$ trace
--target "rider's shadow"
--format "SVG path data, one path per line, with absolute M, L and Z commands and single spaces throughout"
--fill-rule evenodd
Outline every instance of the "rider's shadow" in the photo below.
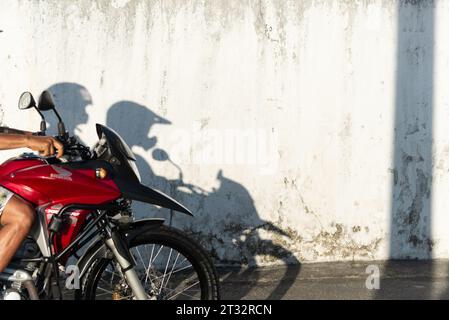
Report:
M 188 218 L 181 214 L 173 214 L 174 225 L 185 228 L 204 245 L 215 258 L 223 261 L 223 257 L 233 257 L 226 262 L 233 262 L 240 266 L 239 277 L 252 278 L 248 285 L 239 287 L 239 291 L 233 290 L 232 298 L 237 299 L 244 298 L 252 289 L 251 283 L 257 283 L 258 273 L 243 266 L 256 266 L 256 256 L 261 254 L 270 258 L 285 261 L 287 265 L 284 275 L 275 288 L 269 288 L 268 299 L 281 299 L 293 284 L 300 271 L 300 263 L 289 250 L 271 240 L 262 239 L 260 232 L 271 233 L 271 238 L 290 237 L 285 232 L 271 223 L 261 219 L 248 190 L 241 184 L 225 176 L 221 169 L 216 176 L 220 186 L 206 193 L 198 186 L 186 184 L 182 178 L 182 170 L 177 166 L 180 171 L 179 179 L 168 179 L 155 173 L 150 162 L 136 153 L 137 163 L 143 184 L 153 187 L 169 195 L 185 205 L 194 212 L 195 219 Z M 107 110 L 106 125 L 118 132 L 132 149 L 151 153 L 154 161 L 165 161 L 174 165 L 168 153 L 159 147 L 157 137 L 152 135 L 153 125 L 170 125 L 170 121 L 153 112 L 146 106 L 130 101 L 121 101 L 114 104 Z M 59 83 L 48 88 L 54 96 L 64 118 L 68 129 L 78 136 L 82 135 L 80 128 L 87 124 L 89 118 L 86 109 L 93 102 L 88 92 L 83 86 L 73 83 Z M 137 217 L 157 216 L 167 218 L 170 210 L 145 204 L 135 203 L 133 207 Z M 188 192 L 182 191 L 188 187 Z
M 84 86 L 74 83 L 65 82 L 63 83 L 58 83 L 51 86 L 47 89 L 51 92 L 57 107 L 61 112 L 67 131 L 73 134 L 83 142 L 83 138 L 82 125 L 87 124 L 89 117 L 87 111 L 87 107 L 93 104 L 92 98 L 88 90 Z M 55 116 L 52 112 L 46 112 L 45 115 L 46 119 L 49 124 L 47 127 L 47 134 L 57 134 L 57 120 Z

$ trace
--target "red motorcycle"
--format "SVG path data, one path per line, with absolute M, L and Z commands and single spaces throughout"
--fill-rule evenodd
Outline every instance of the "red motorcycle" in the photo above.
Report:
M 57 139 L 64 144 L 64 156 L 59 159 L 55 156 L 43 157 L 29 152 L 8 160 L 0 165 L 0 184 L 35 206 L 37 218 L 32 230 L 5 271 L 0 274 L 0 297 L 8 299 L 12 296 L 23 299 L 61 299 L 71 297 L 78 299 L 128 299 L 151 300 L 182 299 L 219 299 L 219 280 L 211 259 L 200 245 L 181 231 L 165 225 L 163 219 L 134 219 L 131 207 L 132 201 L 141 201 L 190 215 L 190 211 L 175 200 L 156 190 L 141 184 L 133 153 L 123 139 L 111 128 L 98 124 L 96 128 L 99 139 L 93 148 L 88 148 L 67 132 L 50 93 L 44 90 L 37 104 L 30 92 L 23 93 L 19 100 L 19 109 L 35 108 L 42 117 L 41 130 L 33 134 L 44 135 L 46 129 L 43 111 L 52 110 L 59 119 Z

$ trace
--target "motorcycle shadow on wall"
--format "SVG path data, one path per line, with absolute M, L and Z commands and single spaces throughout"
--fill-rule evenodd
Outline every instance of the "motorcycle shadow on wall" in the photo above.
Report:
M 116 130 L 131 147 L 138 147 L 151 154 L 154 161 L 162 161 L 175 167 L 179 173 L 179 177 L 175 179 L 168 179 L 157 174 L 146 159 L 138 154 L 135 155 L 143 184 L 156 188 L 185 204 L 194 212 L 195 218 L 190 220 L 172 213 L 168 209 L 152 207 L 142 203 L 135 203 L 133 207 L 136 217 L 153 216 L 166 218 L 168 223 L 173 224 L 187 231 L 203 245 L 217 261 L 217 265 L 223 264 L 234 267 L 222 267 L 220 271 L 224 299 L 260 298 L 260 289 L 257 298 L 252 291 L 263 276 L 260 271 L 253 268 L 256 264 L 256 256 L 264 256 L 268 261 L 279 260 L 286 262 L 280 274 L 271 286 L 265 283 L 263 296 L 267 299 L 282 299 L 294 284 L 300 272 L 300 263 L 290 251 L 274 241 L 261 238 L 260 232 L 271 234 L 271 238 L 291 238 L 287 233 L 270 222 L 261 219 L 248 190 L 242 185 L 224 176 L 222 169 L 216 174 L 220 187 L 207 191 L 198 186 L 184 182 L 182 169 L 172 161 L 168 153 L 157 145 L 158 141 L 156 136 L 148 137 L 154 125 L 171 125 L 170 121 L 153 112 L 147 107 L 131 101 L 120 101 L 112 105 L 107 111 L 106 125 Z M 94 103 L 88 90 L 80 84 L 64 82 L 52 85 L 47 89 L 51 92 L 65 117 L 67 129 L 75 134 L 82 142 L 82 126 L 88 123 L 89 117 L 86 108 Z M 49 133 L 55 127 L 50 119 Z

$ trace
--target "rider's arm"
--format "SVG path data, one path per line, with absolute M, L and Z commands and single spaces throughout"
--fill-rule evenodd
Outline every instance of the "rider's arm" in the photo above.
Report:
M 0 150 L 12 149 L 19 148 L 27 147 L 28 145 L 28 135 L 20 134 L 0 133 Z
M 19 134 L 32 135 L 32 132 L 20 130 L 7 127 L 0 126 L 0 135 L 1 133 L 8 134 Z
M 59 141 L 52 137 L 46 136 L 34 136 L 26 133 L 20 134 L 10 134 L 0 133 L 0 150 L 12 149 L 21 148 L 28 148 L 40 152 L 44 156 L 48 156 L 53 155 L 57 150 L 57 156 L 58 158 L 62 156 L 64 151 L 63 146 Z

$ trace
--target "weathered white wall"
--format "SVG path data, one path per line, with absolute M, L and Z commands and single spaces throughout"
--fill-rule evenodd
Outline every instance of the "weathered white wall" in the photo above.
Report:
M 70 127 L 89 145 L 95 141 L 94 123 L 106 123 L 117 129 L 133 147 L 146 183 L 158 187 L 186 204 L 197 214 L 195 219 L 175 218 L 174 222 L 199 235 L 205 245 L 222 261 L 266 264 L 282 262 L 419 257 L 449 258 L 449 171 L 449 92 L 447 88 L 449 77 L 449 1 L 437 1 L 435 9 L 430 2 L 377 0 L 265 1 L 99 1 L 77 0 L 29 1 L 5 0 L 0 2 L 0 93 L 2 124 L 32 130 L 38 128 L 39 118 L 34 112 L 16 110 L 18 95 L 26 89 L 36 94 L 50 86 Z M 181 185 L 176 167 L 168 161 L 155 161 L 162 156 L 155 148 L 164 149 L 183 172 L 183 182 L 200 188 L 190 189 Z M 136 206 L 141 215 L 151 209 L 147 206 Z M 3 152 L 3 158 L 15 152 Z

